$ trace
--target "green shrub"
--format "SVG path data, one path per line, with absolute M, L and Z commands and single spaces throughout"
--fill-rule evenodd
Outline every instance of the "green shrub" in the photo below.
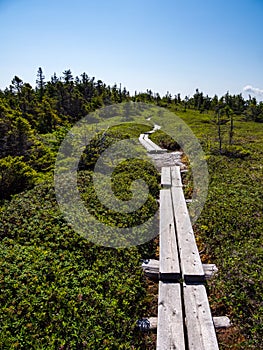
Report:
M 1 211 L 0 235 L 1 239 L 0 260 L 0 320 L 0 349 L 75 349 L 124 349 L 139 348 L 143 344 L 136 331 L 136 321 L 146 313 L 145 304 L 145 287 L 140 261 L 142 257 L 137 248 L 123 249 L 113 249 L 96 246 L 75 233 L 65 221 L 60 213 L 51 184 L 41 184 L 23 194 L 18 195 Z
M 36 181 L 37 177 L 36 171 L 23 161 L 23 156 L 17 157 L 7 156 L 7 157 L 0 159 L 0 199 L 8 199 L 12 195 L 28 189 L 32 187 Z

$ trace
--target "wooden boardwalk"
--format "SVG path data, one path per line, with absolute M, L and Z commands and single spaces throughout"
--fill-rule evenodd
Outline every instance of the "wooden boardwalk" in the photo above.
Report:
M 177 349 L 186 350 L 218 350 L 218 344 L 214 325 L 204 284 L 206 276 L 199 254 L 187 207 L 183 191 L 180 169 L 180 166 L 162 167 L 161 182 L 163 188 L 160 192 L 160 233 L 159 287 L 158 306 L 157 335 L 157 350 Z
M 158 308 L 158 318 L 151 317 L 150 328 L 157 328 L 157 350 L 219 350 L 216 334 L 215 326 L 222 327 L 229 326 L 229 319 L 222 317 L 212 318 L 204 281 L 216 273 L 218 268 L 213 264 L 202 264 L 198 250 L 183 190 L 180 167 L 175 166 L 161 168 L 160 212 L 159 219 L 159 237 L 160 243 L 159 260 L 149 260 L 144 262 L 142 266 L 146 274 L 152 278 L 159 281 Z M 152 142 L 148 142 L 148 137 L 141 135 L 141 142 L 150 154 L 157 151 Z
M 160 225 L 159 229 L 160 235 L 160 252 L 162 252 L 160 255 L 160 264 L 159 269 L 161 278 L 164 280 L 179 280 L 181 276 L 180 270 L 180 266 L 178 253 L 177 246 L 173 213 L 170 209 L 172 206 L 172 198 L 171 193 L 169 189 L 164 189 L 160 191 L 160 211 L 163 213 L 160 217 Z
M 169 237 L 169 242 L 177 241 L 177 246 L 167 249 L 163 249 L 164 244 L 160 245 L 160 261 L 175 260 L 175 256 L 178 256 L 180 261 L 180 267 L 179 267 L 181 274 L 181 276 L 186 283 L 204 281 L 205 275 L 197 247 L 184 195 L 179 165 L 169 168 L 163 167 L 161 177 L 161 184 L 165 184 L 166 189 L 160 190 L 160 242 L 167 239 L 167 230 L 172 231 L 173 225 L 177 228 L 170 234 L 173 238 Z M 170 188 L 168 189 L 169 178 L 170 174 Z M 178 275 L 178 270 L 174 272 Z M 166 232 L 164 229 L 166 226 Z
M 149 153 L 165 153 L 168 151 L 165 149 L 163 149 L 157 145 L 149 139 L 148 134 L 141 134 L 139 138 L 139 140 L 142 145 L 147 151 Z
M 183 308 L 182 305 L 181 287 L 179 283 L 167 283 L 160 281 L 159 284 L 158 311 L 157 339 L 157 349 L 185 349 L 184 322 Z

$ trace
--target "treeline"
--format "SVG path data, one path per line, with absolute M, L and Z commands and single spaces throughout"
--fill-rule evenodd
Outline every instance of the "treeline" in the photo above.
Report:
M 12 112 L 18 113 L 29 122 L 31 127 L 35 129 L 40 134 L 52 132 L 57 126 L 66 125 L 73 123 L 89 113 L 105 105 L 122 102 L 129 99 L 129 95 L 125 88 L 121 91 L 115 84 L 113 87 L 107 86 L 101 80 L 95 81 L 95 78 L 89 78 L 85 72 L 79 77 L 74 78 L 70 70 L 63 71 L 63 76 L 58 78 L 55 73 L 52 77 L 50 81 L 45 81 L 45 77 L 40 67 L 37 73 L 36 87 L 34 88 L 29 84 L 22 81 L 19 77 L 15 76 L 10 86 L 3 91 L 0 92 L 1 104 L 5 104 Z
M 178 106 L 178 108 L 191 109 L 199 110 L 201 113 L 211 111 L 216 111 L 226 109 L 230 113 L 243 116 L 245 120 L 251 120 L 257 122 L 263 122 L 263 102 L 258 102 L 255 98 L 250 96 L 246 101 L 241 94 L 231 96 L 228 92 L 220 98 L 216 95 L 213 97 L 206 96 L 197 89 L 194 95 L 190 97 L 181 98 L 180 94 L 172 96 L 168 91 L 166 95 L 161 97 L 159 93 L 153 93 L 150 89 L 142 93 L 135 92 L 133 96 L 124 88 L 118 87 L 117 84 L 110 86 L 84 73 L 74 78 L 70 70 L 65 70 L 60 78 L 55 74 L 51 77 L 50 81 L 46 81 L 42 68 L 39 68 L 37 74 L 35 89 L 29 84 L 22 81 L 19 77 L 15 76 L 10 86 L 3 91 L 0 90 L 0 100 L 1 120 L 4 113 L 2 110 L 7 108 L 9 112 L 18 114 L 23 118 L 29 122 L 31 127 L 41 134 L 52 132 L 57 126 L 68 125 L 73 123 L 93 111 L 104 106 L 128 101 L 132 101 L 153 103 L 163 107 Z
M 72 124 L 89 113 L 103 106 L 129 100 L 129 94 L 124 88 L 121 92 L 116 86 L 111 87 L 94 78 L 90 78 L 84 73 L 79 77 L 74 78 L 70 70 L 63 71 L 63 76 L 58 78 L 54 73 L 50 81 L 46 81 L 42 69 L 38 68 L 35 89 L 29 84 L 22 81 L 19 77 L 15 76 L 10 86 L 3 91 L 0 90 L 0 199 L 8 199 L 11 195 L 31 187 L 53 168 L 57 148 L 65 133 Z M 53 148 L 44 135 L 52 134 L 54 137 Z
M 90 77 L 85 73 L 75 78 L 70 70 L 65 70 L 60 78 L 55 73 L 48 82 L 41 68 L 39 67 L 36 78 L 36 86 L 32 87 L 29 83 L 25 83 L 17 75 L 13 79 L 10 86 L 3 91 L 0 90 L 0 200 L 8 198 L 13 194 L 30 187 L 43 176 L 52 170 L 57 149 L 59 144 L 72 124 L 93 111 L 101 107 L 113 104 L 132 101 L 148 103 L 152 103 L 162 107 L 185 111 L 189 109 L 199 110 L 201 114 L 205 112 L 214 113 L 218 116 L 217 120 L 231 119 L 235 115 L 240 115 L 246 120 L 251 120 L 257 122 L 263 122 L 263 102 L 259 102 L 254 98 L 244 99 L 242 95 L 231 95 L 227 93 L 222 97 L 214 96 L 213 98 L 206 96 L 197 89 L 195 94 L 191 97 L 181 98 L 180 94 L 173 96 L 169 93 L 161 97 L 158 93 L 154 93 L 150 90 L 132 95 L 124 88 L 116 84 L 112 86 L 107 85 L 100 80 L 96 81 L 94 77 Z M 53 135 L 53 149 L 47 141 L 47 135 Z
M 219 110 L 223 113 L 233 114 L 243 116 L 245 121 L 263 122 L 263 102 L 258 102 L 255 97 L 249 96 L 249 100 L 245 100 L 242 94 L 234 95 L 230 95 L 228 92 L 220 98 L 216 95 L 212 98 L 196 89 L 195 94 L 191 97 L 186 96 L 183 100 L 180 93 L 173 97 L 168 91 L 165 96 L 161 97 L 158 93 L 153 93 L 150 89 L 145 93 L 136 94 L 132 99 L 134 101 L 138 101 L 155 103 L 159 106 L 168 108 L 172 106 L 175 106 L 186 111 L 188 109 L 197 110 L 201 113 L 212 111 L 217 113 Z

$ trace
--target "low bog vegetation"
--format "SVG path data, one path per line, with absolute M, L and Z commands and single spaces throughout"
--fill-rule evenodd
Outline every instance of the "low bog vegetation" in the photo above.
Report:
M 219 143 L 216 134 L 216 126 L 207 122 L 211 116 L 194 112 L 184 112 L 176 111 L 189 125 L 199 138 L 206 153 L 210 177 L 210 183 L 208 197 L 203 211 L 194 228 L 198 238 L 202 243 L 202 257 L 204 262 L 216 263 L 219 269 L 219 274 L 208 284 L 211 303 L 214 315 L 228 315 L 235 326 L 227 332 L 223 332 L 219 337 L 222 349 L 260 349 L 262 345 L 263 329 L 263 298 L 262 294 L 263 272 L 262 268 L 263 263 L 262 229 L 263 203 L 262 188 L 263 170 L 262 161 L 263 125 L 245 121 L 241 118 L 235 117 L 233 144 L 229 147 L 227 130 L 223 136 L 225 137 L 221 154 L 218 148 Z
M 44 184 L 39 184 L 35 188 L 14 197 L 1 208 L 1 216 L 0 233 L 1 237 L 0 270 L 1 307 L 0 312 L 0 349 L 117 349 L 146 348 L 146 340 L 139 334 L 135 322 L 147 312 L 146 286 L 141 267 L 141 258 L 150 256 L 153 250 L 153 241 L 136 248 L 124 249 L 103 248 L 89 242 L 74 232 L 64 219 L 57 205 L 52 180 Z M 115 170 L 116 180 L 122 172 L 122 180 L 115 187 L 116 193 L 122 197 L 129 192 L 130 182 L 139 177 L 143 177 L 149 184 L 150 192 L 148 201 L 139 214 L 132 215 L 122 223 L 119 217 L 106 211 L 98 202 L 90 180 L 92 174 L 88 168 L 94 166 L 89 162 L 82 162 L 82 169 L 79 173 L 78 185 L 90 211 L 100 220 L 106 220 L 110 223 L 123 226 L 138 225 L 157 209 L 155 200 L 159 191 L 159 176 L 151 165 L 136 162 L 132 165 L 124 163 Z M 123 138 L 120 130 L 107 134 L 110 141 Z M 144 129 L 137 127 L 136 135 Z M 127 124 L 126 133 L 129 128 Z

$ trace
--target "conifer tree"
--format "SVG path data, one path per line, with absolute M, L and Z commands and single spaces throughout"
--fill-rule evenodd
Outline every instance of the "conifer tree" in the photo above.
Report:
M 45 80 L 44 82 L 45 76 L 44 77 L 42 69 L 40 66 L 37 73 L 37 78 L 36 82 L 37 86 L 37 90 L 39 93 L 39 97 L 40 101 L 42 101 L 44 93 Z

